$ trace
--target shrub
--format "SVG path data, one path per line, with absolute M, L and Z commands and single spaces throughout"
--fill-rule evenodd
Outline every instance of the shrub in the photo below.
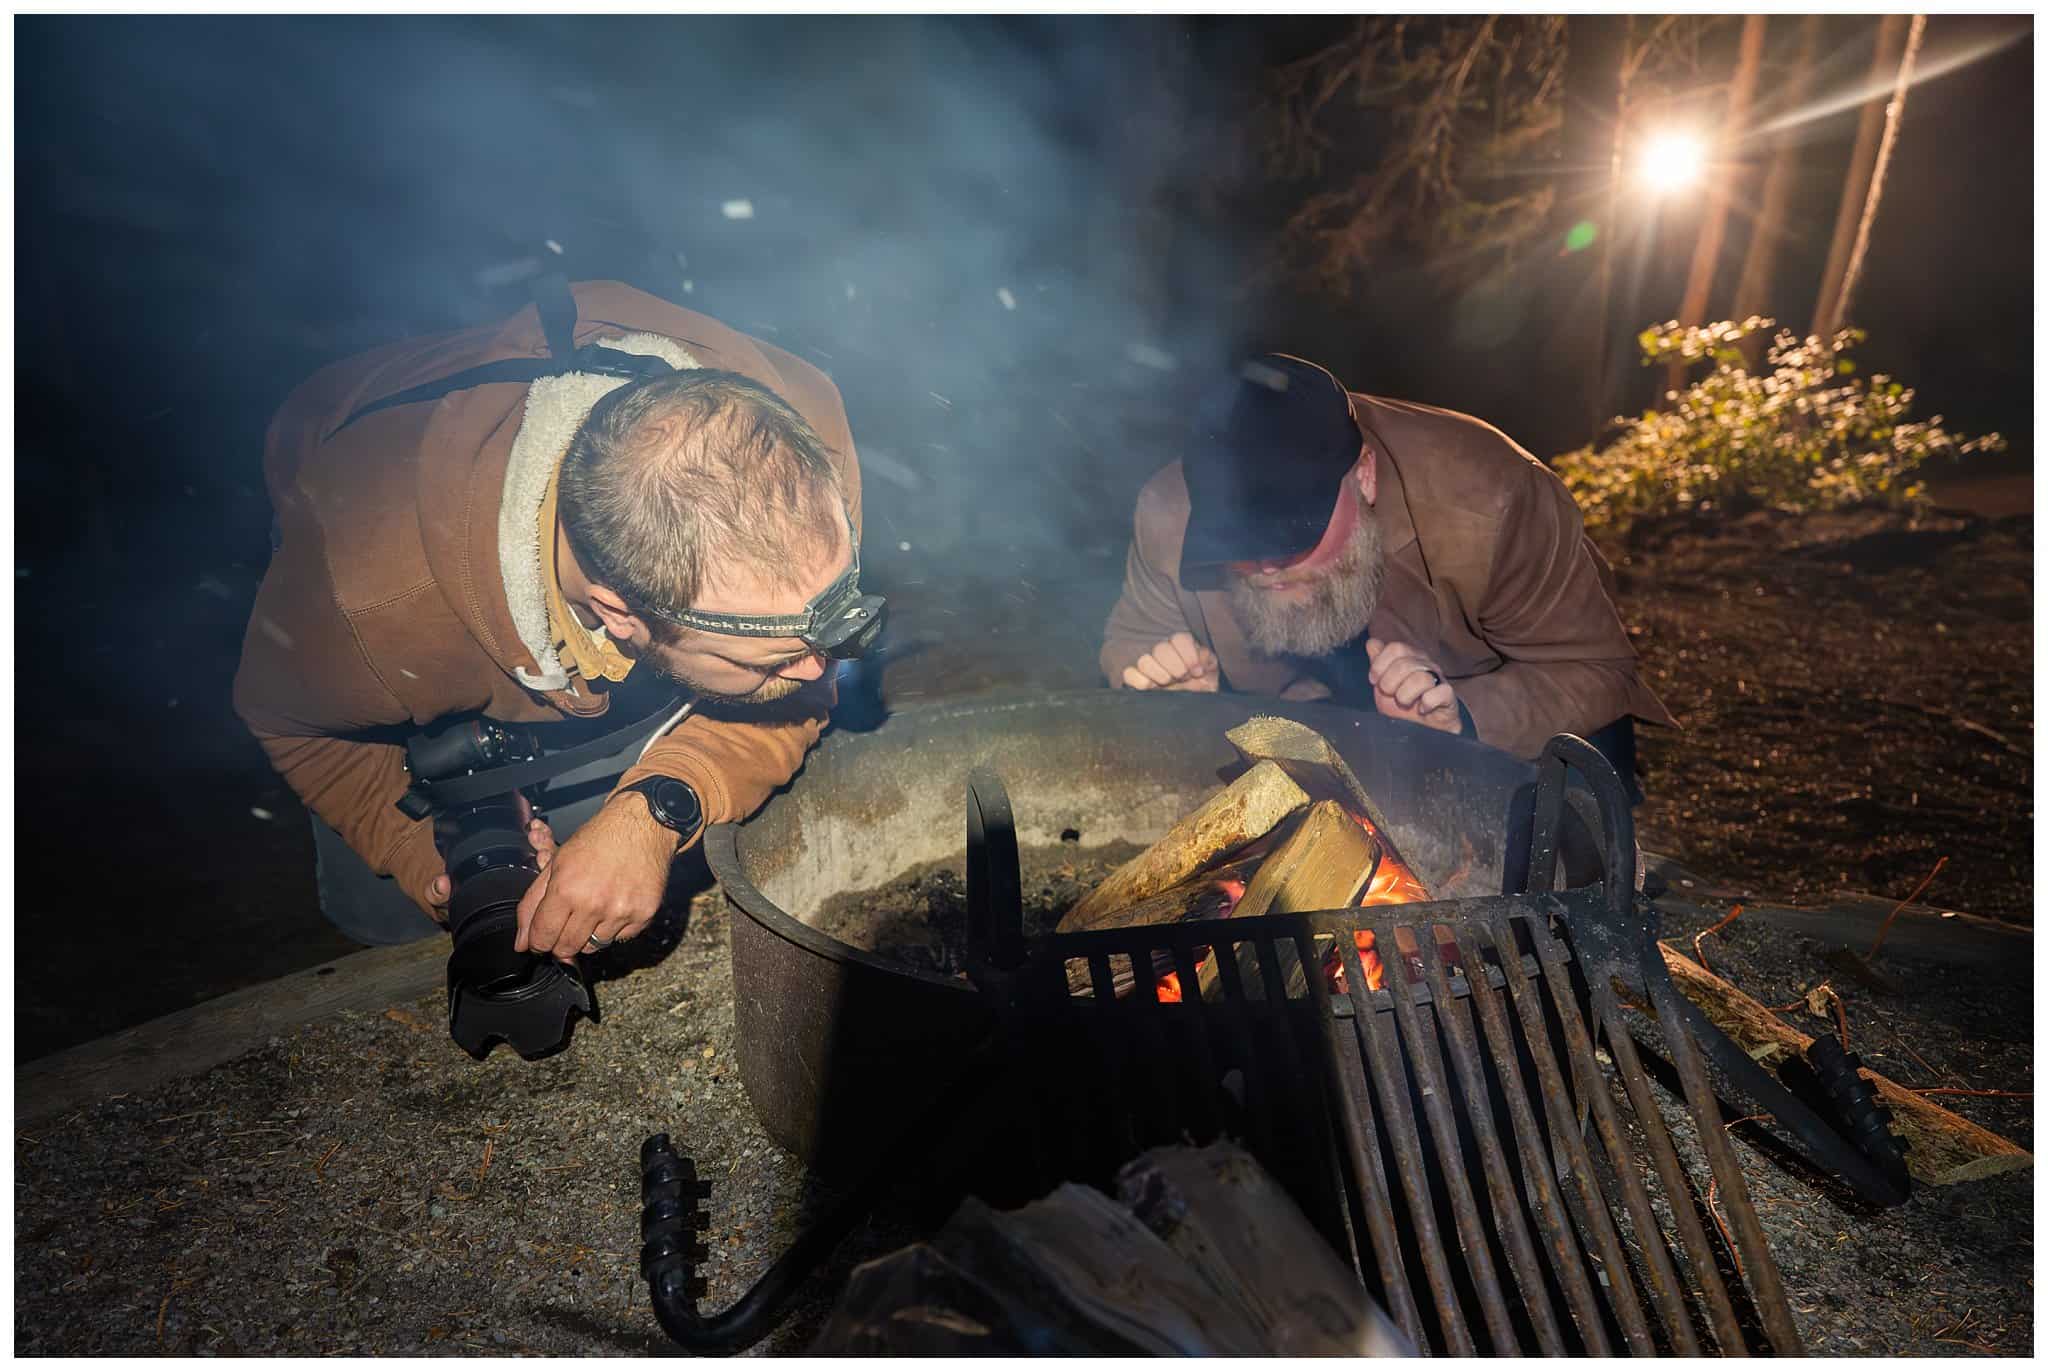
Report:
M 1637 519 L 1699 506 L 1753 503 L 1794 511 L 1831 509 L 1872 500 L 1898 505 L 1919 502 L 1923 490 L 1914 475 L 1933 458 L 2004 449 L 1997 433 L 1965 440 L 1943 428 L 1942 418 L 1908 420 L 1915 393 L 1883 374 L 1862 378 L 1846 353 L 1865 335 L 1847 329 L 1828 342 L 1779 330 L 1772 338 L 1761 370 L 1751 371 L 1738 343 L 1770 329 L 1774 321 L 1754 317 L 1693 328 L 1667 323 L 1639 334 L 1645 365 L 1664 365 L 1673 359 L 1709 369 L 1666 397 L 1666 408 L 1615 420 L 1620 432 L 1602 448 L 1591 445 L 1556 457 L 1553 465 L 1580 505 L 1588 524 L 1623 531 Z

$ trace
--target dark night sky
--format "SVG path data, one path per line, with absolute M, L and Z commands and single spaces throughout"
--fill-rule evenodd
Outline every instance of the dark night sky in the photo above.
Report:
M 533 20 L 23 20 L 19 53 L 18 318 L 25 433 L 86 425 L 115 494 L 147 502 L 194 479 L 228 488 L 253 479 L 253 436 L 283 390 L 321 361 L 395 335 L 507 313 L 525 298 L 518 282 L 487 286 L 478 274 L 563 241 L 572 273 L 620 275 L 730 319 L 797 332 L 831 357 L 857 412 L 870 401 L 863 366 L 903 378 L 901 389 L 986 400 L 1002 445 L 1028 444 L 1043 418 L 1010 413 L 1029 390 L 1118 369 L 1136 305 L 1103 286 L 1101 233 L 1128 181 L 1122 115 L 1140 21 Z M 1895 368 L 1961 427 L 2031 429 L 2032 47 L 2030 35 L 1915 89 L 1855 317 L 1871 329 L 1870 360 Z M 1384 282 L 1343 303 L 1309 292 L 1239 297 L 1258 213 L 1193 215 L 1176 233 L 1171 350 L 1194 358 L 1246 341 L 1318 352 L 1355 384 L 1475 410 L 1547 452 L 1584 438 L 1546 412 L 1545 388 L 1509 349 L 1461 349 L 1456 310 L 1413 302 Z M 1258 52 L 1313 41 L 1319 20 L 1278 27 L 1211 19 L 1194 25 L 1206 120 L 1239 119 Z M 1781 312 L 1806 322 L 1854 111 L 1817 123 Z M 1926 44 L 1929 60 L 2029 28 L 2025 19 L 1934 18 Z M 1628 327 L 1672 312 L 1653 280 Z M 723 220 L 717 205 L 736 194 L 757 202 L 751 221 Z M 1279 192 L 1241 175 L 1247 201 L 1268 210 Z M 1026 307 L 1005 317 L 988 303 L 1004 282 Z M 1844 51 L 1826 70 L 1860 75 L 1866 49 Z M 45 448 L 25 444 L 20 481 L 33 481 Z M 219 433 L 181 440 L 198 407 Z M 30 538 L 70 537 L 57 521 Z

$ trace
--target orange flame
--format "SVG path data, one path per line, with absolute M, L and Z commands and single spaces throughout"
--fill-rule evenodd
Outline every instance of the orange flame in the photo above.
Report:
M 1383 857 L 1356 903 L 1361 908 L 1426 901 L 1430 898 L 1426 887 L 1409 867 L 1395 855 L 1390 842 L 1366 817 L 1347 811 L 1378 843 Z M 1372 931 L 1355 931 L 1354 939 L 1370 990 L 1378 991 L 1384 986 L 1385 970 Z M 1167 972 L 1158 979 L 1155 989 L 1159 1003 L 1181 1003 L 1185 998 L 1178 972 Z M 1228 903 L 1214 918 L 1226 918 L 1245 894 L 1245 882 L 1227 878 L 1218 885 L 1228 896 Z M 1336 994 L 1347 994 L 1343 960 L 1333 951 L 1325 968 Z M 1206 965 L 1210 955 L 1205 954 L 1200 965 Z
M 1377 841 L 1382 851 L 1382 859 L 1356 904 L 1362 908 L 1429 900 L 1427 889 L 1410 868 L 1397 857 L 1385 836 L 1364 816 L 1352 813 L 1351 817 Z M 1353 934 L 1369 989 L 1376 991 L 1384 986 L 1385 970 L 1371 931 L 1361 930 Z M 1331 974 L 1335 990 L 1341 995 L 1347 991 L 1342 960 L 1333 954 Z

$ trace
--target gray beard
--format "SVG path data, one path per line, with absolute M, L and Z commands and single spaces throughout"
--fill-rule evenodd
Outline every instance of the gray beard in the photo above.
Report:
M 1375 512 L 1367 505 L 1336 563 L 1314 583 L 1306 597 L 1283 599 L 1276 593 L 1252 588 L 1234 573 L 1226 574 L 1229 604 L 1252 645 L 1265 655 L 1325 656 L 1364 633 L 1378 604 L 1384 581 L 1384 562 L 1381 532 Z

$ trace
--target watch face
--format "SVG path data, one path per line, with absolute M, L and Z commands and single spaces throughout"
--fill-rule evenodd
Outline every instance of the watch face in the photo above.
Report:
M 656 802 L 663 822 L 680 831 L 686 831 L 697 823 L 701 810 L 694 793 L 685 783 L 674 779 L 665 779 L 653 789 L 652 799 Z

